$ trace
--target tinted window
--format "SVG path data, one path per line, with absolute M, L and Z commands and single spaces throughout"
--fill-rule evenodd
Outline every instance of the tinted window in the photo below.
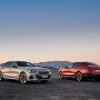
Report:
M 73 65 L 74 69 L 76 67 L 80 67 L 81 65 L 81 63 L 74 63 Z
M 17 62 L 12 62 L 11 65 L 11 67 L 18 66 L 16 63 Z
M 8 62 L 4 64 L 3 65 L 2 67 L 11 67 L 11 62 Z
M 96 64 L 90 62 L 86 62 L 86 65 L 90 67 L 97 66 Z
M 5 62 L 2 66 L 2 67 L 6 67 L 6 63 Z
M 19 67 L 34 67 L 36 66 L 28 62 L 24 62 L 18 61 L 16 62 Z

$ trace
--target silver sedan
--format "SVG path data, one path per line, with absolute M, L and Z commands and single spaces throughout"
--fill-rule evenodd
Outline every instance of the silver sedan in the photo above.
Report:
M 1 81 L 5 79 L 11 79 L 18 80 L 22 83 L 24 84 L 28 81 L 34 81 L 47 82 L 51 77 L 51 71 L 49 69 L 40 67 L 37 66 L 32 64 L 33 63 L 22 61 L 9 61 L 11 62 L 7 62 L 0 66 L 0 79 Z

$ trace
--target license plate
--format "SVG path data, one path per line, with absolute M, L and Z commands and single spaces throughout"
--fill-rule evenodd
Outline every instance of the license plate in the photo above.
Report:
M 100 72 L 100 70 L 95 70 L 96 72 Z
M 49 76 L 43 75 L 42 74 L 42 78 L 47 78 Z

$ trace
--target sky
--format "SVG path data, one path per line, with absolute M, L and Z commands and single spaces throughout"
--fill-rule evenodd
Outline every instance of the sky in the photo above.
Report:
M 89 61 L 94 62 L 98 64 L 100 64 L 100 0 L 0 0 L 0 63 L 13 60 L 23 60 L 33 62 L 54 61 L 69 61 L 73 62 L 78 61 Z

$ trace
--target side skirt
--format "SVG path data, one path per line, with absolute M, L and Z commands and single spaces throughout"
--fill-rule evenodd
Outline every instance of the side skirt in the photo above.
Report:
M 8 79 L 19 80 L 19 78 L 16 78 L 7 76 L 3 76 L 4 79 Z

